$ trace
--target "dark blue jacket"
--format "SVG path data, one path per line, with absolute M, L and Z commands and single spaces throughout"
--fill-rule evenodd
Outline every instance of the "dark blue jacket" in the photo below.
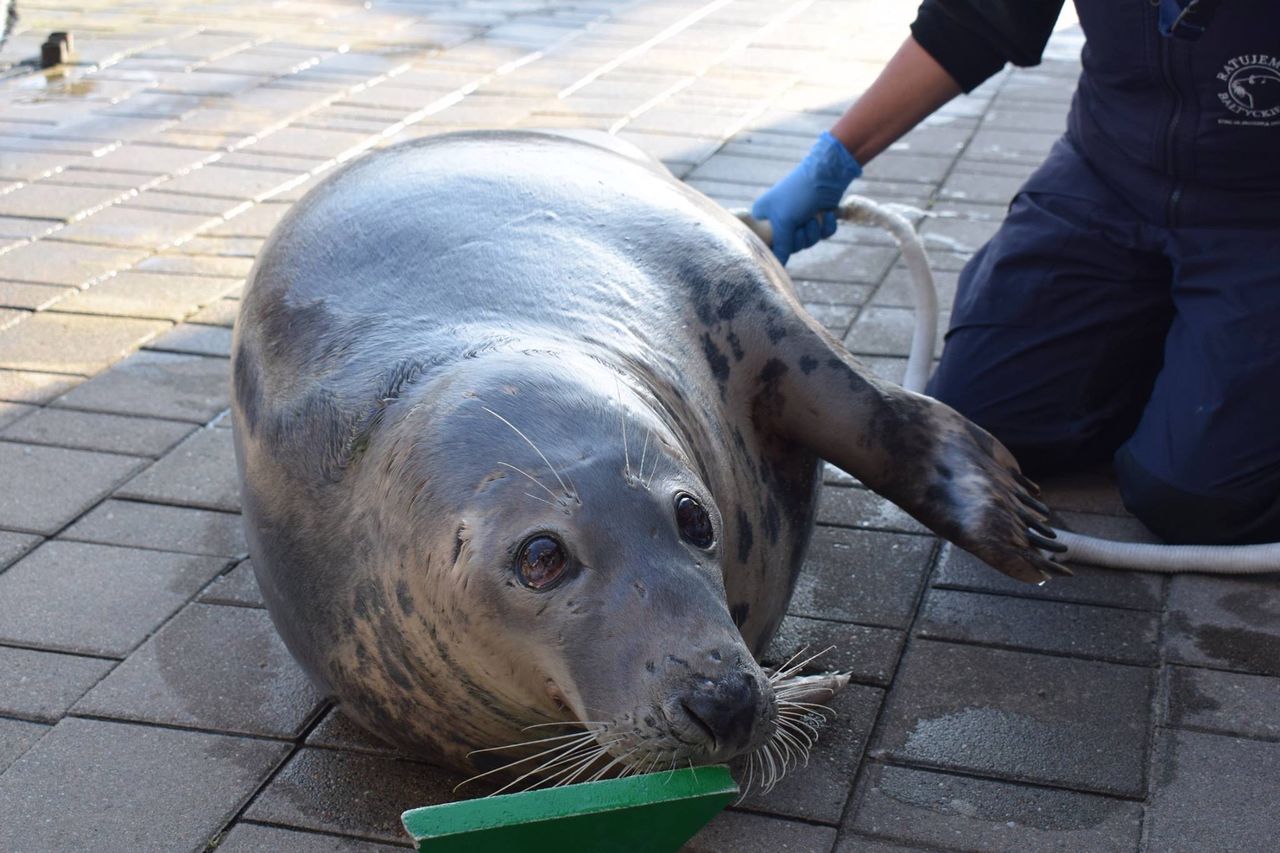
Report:
M 1075 0 L 1086 41 L 1082 57 L 1083 69 L 1068 120 L 1068 137 L 1094 169 L 1152 224 L 1183 227 L 1226 226 L 1280 229 L 1280 3 L 1275 0 L 1222 0 L 1204 35 L 1193 41 L 1162 36 L 1157 25 L 1158 9 L 1148 0 Z M 967 92 L 1010 61 L 1023 65 L 1037 64 L 1063 0 L 925 0 L 911 32 Z

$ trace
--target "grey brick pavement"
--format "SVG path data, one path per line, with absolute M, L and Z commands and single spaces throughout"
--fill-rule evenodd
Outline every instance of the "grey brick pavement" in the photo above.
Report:
M 519 126 L 590 126 L 615 132 L 662 159 L 679 176 L 726 205 L 745 205 L 787 169 L 869 81 L 903 35 L 916 3 L 857 0 L 325 0 L 285 4 L 23 0 L 23 24 L 0 56 L 0 714 L 0 850 L 379 851 L 399 848 L 398 811 L 451 798 L 455 779 L 370 739 L 315 695 L 272 632 L 245 553 L 227 419 L 227 354 L 242 281 L 263 239 L 291 204 L 335 166 L 371 148 L 454 128 Z M 1280 771 L 1280 581 L 1126 575 L 1091 569 L 1041 588 L 1018 585 L 928 535 L 913 519 L 832 471 L 807 566 L 770 658 L 824 645 L 855 680 L 808 768 L 719 816 L 688 848 L 703 853 L 962 850 L 1273 850 Z M 1000 222 L 1005 205 L 1063 127 L 1081 43 L 1071 30 L 1058 34 L 1038 69 L 1003 74 L 951 104 L 872 164 L 857 190 L 896 205 L 921 226 L 947 303 L 959 268 Z M 909 333 L 907 276 L 890 241 L 871 229 L 847 229 L 790 265 L 805 307 L 883 376 L 900 377 Z M 1106 472 L 1084 472 L 1047 488 L 1050 501 L 1076 529 L 1113 536 L 1149 536 L 1123 512 Z M 25 66 L 52 29 L 76 32 L 75 64 L 42 75 Z

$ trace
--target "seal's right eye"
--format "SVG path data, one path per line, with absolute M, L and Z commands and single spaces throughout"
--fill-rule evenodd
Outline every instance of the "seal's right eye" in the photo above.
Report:
M 522 583 L 529 588 L 537 590 L 545 589 L 555 584 L 564 574 L 569 562 L 567 553 L 563 545 L 554 537 L 547 535 L 538 535 L 528 540 L 522 547 L 516 561 L 516 571 Z

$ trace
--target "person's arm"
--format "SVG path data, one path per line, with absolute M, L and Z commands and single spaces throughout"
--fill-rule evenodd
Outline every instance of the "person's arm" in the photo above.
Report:
M 953 77 L 910 35 L 867 90 L 837 121 L 830 132 L 852 155 L 859 164 L 866 164 L 930 114 L 962 92 Z
M 775 254 L 784 265 L 789 255 L 834 234 L 836 223 L 833 211 L 850 182 L 861 174 L 863 166 L 957 94 L 974 89 L 1010 61 L 1020 65 L 1035 65 L 1039 60 L 1064 0 L 924 0 L 908 37 L 868 89 L 817 142 L 797 167 L 758 199 L 751 209 L 755 219 L 768 219 L 773 226 Z

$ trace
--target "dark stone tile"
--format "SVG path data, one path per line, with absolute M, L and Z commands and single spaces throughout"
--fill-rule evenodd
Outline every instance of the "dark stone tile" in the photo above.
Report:
M 1185 731 L 1161 729 L 1146 825 L 1146 850 L 1176 853 L 1199 851 L 1253 851 L 1274 850 L 1280 833 L 1280 813 L 1275 804 L 1280 801 L 1280 744 Z
M 836 829 L 737 811 L 726 811 L 716 816 L 681 849 L 681 853 L 826 853 L 832 850 L 836 839 Z
M 1152 673 L 1144 668 L 918 640 L 907 650 L 882 718 L 882 727 L 872 754 L 898 762 L 1137 798 L 1143 794 Z
M 0 713 L 47 722 L 55 722 L 63 716 L 68 708 L 115 666 L 115 661 L 33 650 L 0 646 Z
M 119 657 L 126 655 L 217 573 L 223 561 L 208 558 L 73 542 L 47 542 L 0 575 L 0 640 L 47 649 Z
M 27 553 L 42 541 L 42 537 L 37 535 L 0 530 L 0 571 Z
M 1154 664 L 1158 657 L 1158 614 L 1112 608 L 947 590 L 933 590 L 926 597 L 921 619 L 917 623 L 918 636 L 1040 651 L 1133 664 Z
M 1169 613 L 1165 644 L 1166 654 L 1169 660 L 1275 676 L 1280 674 L 1280 581 L 1273 578 L 1182 575 L 1172 579 L 1168 607 Z
M 399 815 L 411 808 L 453 801 L 464 797 L 451 791 L 462 779 L 430 765 L 396 759 L 322 749 L 304 748 L 294 755 L 244 814 L 246 819 L 289 826 L 395 842 L 405 837 Z
M 825 486 L 821 492 L 817 518 L 819 524 L 927 534 L 928 530 L 899 507 L 871 491 L 861 488 L 845 488 Z
M 747 794 L 740 804 L 741 808 L 835 825 L 839 823 L 884 694 L 880 689 L 851 684 L 830 702 L 831 715 L 807 714 L 810 724 L 818 727 L 819 737 L 805 764 L 793 767 L 786 777 L 768 792 L 757 790 Z M 744 786 L 748 777 L 746 762 L 738 761 L 735 765 L 735 778 Z
M 206 603 L 221 604 L 254 607 L 265 607 L 251 562 L 247 560 L 238 564 L 232 569 L 216 578 L 201 595 L 199 600 Z
M 0 774 L 30 748 L 51 727 L 37 723 L 0 717 Z
M 85 410 L 175 419 L 203 424 L 229 405 L 229 367 L 226 359 L 145 351 L 136 353 L 105 372 L 82 384 L 57 400 L 55 405 Z
M 1137 849 L 1143 808 L 1136 803 L 1071 791 L 1057 790 L 872 763 L 867 766 L 859 783 L 850 826 L 855 830 L 929 848 L 979 850 L 1126 853 Z M 864 849 L 854 838 L 837 846 L 837 853 L 853 853 Z
M 767 663 L 776 667 L 794 658 L 797 662 L 830 648 L 806 668 L 806 672 L 849 672 L 856 681 L 886 686 L 892 678 L 905 638 L 903 631 L 787 615 L 762 658 Z
M 186 607 L 75 705 L 75 713 L 243 734 L 292 738 L 297 736 L 319 708 L 323 698 L 289 654 L 264 609 L 195 604 Z
M 328 710 L 322 719 L 309 734 L 306 745 L 346 751 L 363 752 L 392 757 L 402 757 L 398 750 L 361 728 L 340 711 L 336 706 Z
M 217 847 L 219 853 L 297 853 L 388 853 L 411 846 L 408 841 L 398 846 L 392 846 L 338 836 L 286 829 L 272 826 L 239 822 L 227 833 Z
M 913 615 L 919 591 L 928 570 L 936 542 L 931 538 L 891 533 L 817 528 L 814 533 L 807 558 L 788 611 L 797 615 L 906 629 Z
M 97 507 L 63 533 L 65 539 L 233 558 L 247 556 L 247 546 L 244 541 L 240 516 L 229 513 L 126 501 L 109 500 Z
M 1280 740 L 1280 678 L 1177 666 L 1170 666 L 1169 671 L 1169 687 L 1163 722 L 1167 725 L 1209 730 L 1222 733 Z
M 62 721 L 0 776 L 0 806 L 6 818 L 0 822 L 0 850 L 80 850 L 88 844 L 102 851 L 166 851 L 203 849 L 205 844 L 232 816 L 285 756 L 289 746 L 261 740 L 92 720 L 70 718 Z
M 839 281 L 853 283 L 878 284 L 898 255 L 897 249 L 886 246 L 871 246 L 847 244 L 830 241 L 822 241 L 813 247 L 797 254 L 788 261 L 788 271 L 793 277 L 808 280 Z
M 116 494 L 124 498 L 235 512 L 240 509 L 240 489 L 231 430 L 206 428 L 195 432 L 165 456 L 120 488 Z
M 1 435 L 11 440 L 156 458 L 165 453 L 195 428 L 191 423 L 151 418 L 142 418 L 45 407 L 5 430 Z
M 1042 488 L 1041 499 L 1055 511 L 1070 511 L 1108 515 L 1128 516 L 1127 512 L 1121 502 L 1113 470 L 1109 465 L 1075 473 L 1055 475 L 1041 479 L 1040 484 Z
M 145 465 L 144 460 L 127 456 L 7 442 L 0 442 L 0 469 L 10 483 L 21 485 L 0 490 L 0 526 L 51 536 L 108 494 L 111 490 Z
M 1103 569 L 1084 566 L 1073 566 L 1074 576 L 1054 578 L 1040 586 L 1017 581 L 995 570 L 967 552 L 947 543 L 933 582 L 934 587 L 965 589 L 1056 601 L 1096 604 L 1145 611 L 1157 611 L 1161 608 L 1164 577 L 1151 573 Z

